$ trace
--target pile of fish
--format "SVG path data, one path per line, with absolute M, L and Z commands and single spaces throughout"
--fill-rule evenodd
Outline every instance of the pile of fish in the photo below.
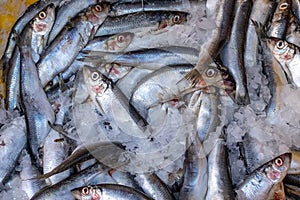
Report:
M 299 127 L 300 107 L 293 104 L 300 95 L 299 89 L 300 83 L 300 4 L 298 0 L 109 0 L 39 0 L 28 8 L 12 28 L 5 51 L 1 59 L 1 67 L 0 94 L 1 105 L 0 128 L 0 199 L 88 199 L 99 200 L 112 199 L 133 200 L 218 199 L 257 200 L 300 199 L 300 140 Z

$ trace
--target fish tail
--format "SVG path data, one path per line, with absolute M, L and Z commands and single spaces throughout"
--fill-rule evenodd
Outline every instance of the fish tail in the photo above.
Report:
M 182 79 L 177 82 L 177 84 L 183 80 L 184 79 L 187 80 L 191 81 L 192 82 L 192 86 L 194 86 L 200 81 L 201 77 L 200 73 L 199 72 L 195 67 L 194 69 L 193 69 L 185 75 Z

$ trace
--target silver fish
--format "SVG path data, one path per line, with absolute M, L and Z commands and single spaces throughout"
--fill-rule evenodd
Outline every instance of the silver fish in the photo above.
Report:
M 291 151 L 292 155 L 292 158 L 291 165 L 288 171 L 288 174 L 300 174 L 300 153 L 297 151 Z
M 176 11 L 150 11 L 146 12 L 141 12 L 130 14 L 113 17 L 109 17 L 105 20 L 103 24 L 97 31 L 96 36 L 110 35 L 124 32 L 129 31 L 137 33 L 138 32 L 144 32 L 147 30 L 152 30 L 157 31 L 165 28 L 171 26 L 178 24 L 182 24 L 186 22 L 188 13 L 184 12 Z
M 186 149 L 184 164 L 184 173 L 183 178 L 184 176 L 183 184 L 180 190 L 179 199 L 193 200 L 200 199 L 204 199 L 207 189 L 208 185 L 207 180 L 208 176 L 208 165 L 206 156 L 203 150 L 202 145 L 197 134 L 193 134 L 194 138 L 187 150 Z
M 224 199 L 229 200 L 234 198 L 232 186 L 228 168 L 227 161 L 227 155 L 228 157 L 224 134 L 220 134 L 222 135 L 217 139 L 211 152 L 209 153 L 208 158 L 208 187 L 205 199 L 209 200 L 210 199 Z
M 89 198 L 106 200 L 113 199 L 134 200 L 149 200 L 153 199 L 149 197 L 145 195 L 145 194 L 134 189 L 126 186 L 114 184 L 101 184 L 99 185 L 95 185 L 78 188 L 72 190 L 72 193 L 76 199 L 81 200 Z
M 94 29 L 97 29 L 103 22 L 106 18 L 108 12 L 110 8 L 110 3 L 103 3 L 97 4 L 90 7 L 86 10 L 77 15 L 60 33 L 55 39 L 47 48 L 44 52 L 37 64 L 38 72 L 41 83 L 44 88 L 49 81 L 50 81 L 58 74 L 66 69 L 73 61 L 76 57 L 80 50 L 84 48 L 88 42 L 93 36 Z M 69 55 L 62 58 L 61 55 Z
M 55 20 L 55 9 L 54 4 L 51 4 L 37 14 L 29 23 L 24 29 L 21 34 L 21 38 L 24 38 L 22 42 L 24 46 L 25 45 L 31 47 L 33 60 L 35 62 L 37 61 L 42 51 L 46 44 L 45 42 L 50 31 L 51 31 L 53 24 Z M 7 109 L 12 110 L 18 108 L 20 109 L 20 78 L 20 55 L 19 48 L 16 47 L 14 50 L 12 59 L 10 61 L 9 67 L 6 75 L 7 87 Z
M 262 200 L 267 199 L 268 195 L 268 191 L 270 191 L 273 186 L 282 181 L 285 176 L 290 165 L 291 159 L 291 154 L 287 153 L 275 158 L 272 160 L 266 163 L 257 169 L 246 178 L 235 190 L 235 194 L 237 199 L 248 200 L 253 199 Z
M 1 126 L 0 133 L 0 157 L 1 161 L 0 170 L 0 184 L 4 184 L 10 175 L 14 168 L 18 158 L 22 151 L 25 147 L 27 143 L 26 136 L 26 126 L 24 117 L 16 117 L 12 122 L 8 123 L 2 127 Z
M 95 51 L 85 52 L 82 58 L 78 59 L 87 62 L 101 62 L 101 60 L 104 62 L 112 62 L 119 63 L 145 69 L 156 70 L 164 66 L 168 65 L 191 64 L 196 64 L 198 57 L 198 52 L 195 48 L 176 46 L 168 46 L 170 47 L 151 48 L 147 48 L 123 53 L 115 54 L 109 54 L 101 52 Z
M 268 33 L 267 32 L 268 37 L 272 37 L 280 39 L 284 39 L 286 34 L 286 31 L 288 26 L 289 20 L 292 4 L 291 0 L 280 0 L 274 13 L 272 20 L 271 25 L 269 28 Z
M 230 38 L 228 42 L 224 47 L 220 55 L 224 65 L 228 68 L 229 73 L 233 76 L 236 84 L 236 94 L 235 98 L 237 103 L 242 105 L 246 105 L 250 103 L 247 86 L 247 81 L 245 72 L 244 59 L 244 55 L 246 39 L 246 34 L 248 26 L 248 19 L 250 15 L 252 6 L 252 0 L 241 0 L 236 2 L 238 7 L 236 12 L 236 16 L 233 22 L 233 26 L 232 26 Z
M 135 180 L 137 180 L 137 181 L 145 193 L 150 197 L 154 199 L 174 200 L 175 198 L 170 191 L 170 190 L 166 184 L 154 173 L 141 173 L 134 175 L 136 176 Z
M 166 1 L 146 1 L 132 2 L 116 3 L 112 5 L 112 9 L 110 13 L 110 15 L 115 16 L 122 15 L 139 12 L 146 11 L 181 11 L 186 9 L 189 8 L 189 4 L 182 2 L 177 2 L 165 0 Z
M 41 146 L 50 130 L 50 125 L 49 127 L 48 122 L 53 123 L 55 119 L 54 112 L 40 83 L 35 63 L 33 61 L 31 55 L 31 48 L 24 46 L 20 47 L 21 60 L 21 98 L 24 105 L 25 112 L 25 116 L 28 124 L 28 138 L 30 149 L 33 154 L 38 162 L 37 164 L 41 166 L 38 150 Z

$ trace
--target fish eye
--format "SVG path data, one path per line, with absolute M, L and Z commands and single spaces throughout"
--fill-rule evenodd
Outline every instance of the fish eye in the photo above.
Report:
M 206 76 L 211 77 L 213 77 L 215 74 L 215 70 L 213 69 L 208 69 L 206 72 Z
M 282 3 L 279 7 L 280 10 L 284 10 L 288 8 L 289 6 L 289 4 L 285 2 L 286 3 Z
M 282 158 L 276 158 L 274 162 L 277 167 L 281 167 L 283 165 L 283 161 Z
M 276 47 L 279 49 L 283 49 L 285 45 L 284 41 L 281 40 L 276 43 Z
M 96 10 L 94 11 L 101 12 L 103 10 L 102 6 L 98 4 L 99 5 L 95 5 L 94 9 Z
M 47 15 L 45 11 L 41 11 L 38 15 L 39 19 L 43 20 L 44 19 L 45 19 Z
M 89 195 L 89 188 L 88 187 L 84 187 L 81 192 L 82 192 L 83 195 Z
M 117 38 L 118 42 L 122 43 L 123 42 L 124 42 L 125 37 L 123 35 L 119 35 Z
M 98 72 L 93 72 L 91 76 L 92 80 L 94 80 L 94 81 L 98 79 L 100 75 L 99 74 Z
M 179 15 L 175 15 L 173 18 L 173 22 L 175 23 L 179 23 L 180 21 L 180 16 Z

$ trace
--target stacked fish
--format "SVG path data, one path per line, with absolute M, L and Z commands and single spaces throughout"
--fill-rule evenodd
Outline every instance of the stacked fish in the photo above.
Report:
M 2 112 L 0 135 L 0 199 L 125 199 L 131 200 L 216 199 L 258 200 L 273 199 L 300 199 L 300 157 L 299 134 L 293 144 L 278 143 L 279 135 L 244 126 L 240 121 L 252 112 L 256 123 L 258 116 L 271 127 L 276 123 L 276 117 L 283 110 L 280 106 L 280 93 L 285 86 L 296 91 L 300 84 L 300 72 L 298 68 L 300 41 L 299 31 L 300 13 L 300 4 L 298 0 L 222 0 L 216 1 L 178 0 L 111 0 L 39 0 L 28 8 L 11 30 L 5 52 L 1 60 L 1 86 L 5 84 L 6 91 L 1 91 Z

